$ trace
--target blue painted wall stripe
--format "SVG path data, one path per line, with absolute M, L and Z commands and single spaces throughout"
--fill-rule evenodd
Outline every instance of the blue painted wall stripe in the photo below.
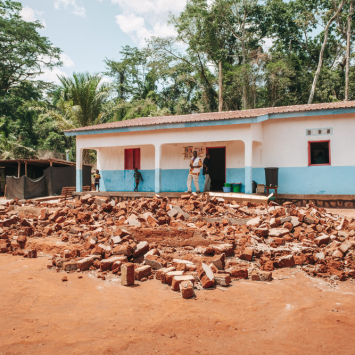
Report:
M 288 167 L 279 169 L 279 188 L 278 193 L 283 194 L 329 194 L 342 195 L 355 194 L 355 166 L 321 166 L 317 167 Z M 100 187 L 100 191 L 133 191 L 134 185 L 133 171 L 109 170 L 100 171 L 101 176 Z M 160 192 L 182 192 L 187 191 L 187 180 L 189 169 L 160 169 Z M 245 182 L 246 172 L 245 168 L 227 168 L 227 182 L 235 183 L 242 182 L 242 192 L 249 192 L 251 187 L 246 186 Z M 152 192 L 156 191 L 156 170 L 141 170 L 144 181 L 139 187 L 139 191 L 148 191 Z M 247 176 L 251 175 L 253 180 L 260 184 L 265 184 L 265 172 L 264 168 L 253 168 L 247 167 Z M 77 170 L 77 191 L 81 191 L 82 170 Z M 204 183 L 204 176 L 201 174 L 199 178 L 199 186 L 201 191 L 203 191 Z M 192 185 L 193 192 L 195 190 L 194 183 Z
M 106 129 L 98 129 L 87 131 L 64 132 L 66 136 L 88 135 L 114 133 L 145 131 L 167 129 L 172 129 L 196 127 L 211 126 L 219 126 L 235 124 L 245 124 L 263 122 L 272 119 L 280 119 L 300 117 L 306 117 L 328 115 L 336 115 L 350 113 L 355 113 L 355 108 L 344 108 L 342 109 L 329 109 L 299 112 L 268 114 L 256 117 L 248 118 L 226 119 L 210 121 L 179 123 L 173 123 L 157 125 L 152 125 L 128 127 L 121 127 Z
M 77 169 L 76 172 L 76 191 L 78 192 L 82 192 L 82 171 L 81 169 Z

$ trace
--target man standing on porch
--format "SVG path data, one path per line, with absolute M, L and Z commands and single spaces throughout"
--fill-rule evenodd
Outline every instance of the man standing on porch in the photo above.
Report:
M 210 169 L 210 154 L 207 154 L 206 157 L 203 162 L 203 174 L 205 177 L 204 192 L 206 192 L 210 191 L 211 186 Z
M 202 167 L 202 160 L 197 156 L 197 152 L 195 151 L 194 150 L 190 163 L 190 169 L 187 181 L 188 192 L 191 193 L 191 184 L 193 179 L 197 194 L 198 193 L 200 193 L 199 185 L 198 181 L 201 167 Z

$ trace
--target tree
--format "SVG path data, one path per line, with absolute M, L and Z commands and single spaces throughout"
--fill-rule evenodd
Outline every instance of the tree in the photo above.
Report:
M 323 57 L 325 48 L 327 43 L 328 37 L 329 28 L 332 23 L 337 17 L 341 11 L 345 0 L 342 0 L 339 5 L 333 9 L 332 9 L 334 13 L 333 14 L 328 20 L 324 29 L 324 38 L 323 42 L 319 56 L 319 60 L 316 72 L 315 73 L 313 82 L 308 102 L 310 105 L 313 101 L 315 90 L 322 66 L 323 62 Z M 325 17 L 325 18 L 329 17 L 328 11 Z
M 23 6 L 18 2 L 10 0 L 0 0 L 0 95 L 1 95 L 30 78 L 33 78 L 42 73 L 45 68 L 50 68 L 63 64 L 59 61 L 61 52 L 59 48 L 54 47 L 48 38 L 40 36 L 37 30 L 44 27 L 39 21 L 31 22 L 27 22 L 22 19 L 19 13 Z
M 62 86 L 61 90 L 62 94 L 62 99 L 59 104 L 63 107 L 66 113 L 65 120 L 67 123 L 67 127 L 75 128 L 87 126 L 100 123 L 102 119 L 101 112 L 103 106 L 110 96 L 111 90 L 110 84 L 106 83 L 102 83 L 102 76 L 97 74 L 93 75 L 86 73 L 73 73 L 73 77 L 69 78 L 64 76 L 59 76 Z

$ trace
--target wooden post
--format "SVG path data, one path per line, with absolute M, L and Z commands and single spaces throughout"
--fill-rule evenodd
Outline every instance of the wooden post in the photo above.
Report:
M 20 178 L 20 168 L 21 166 L 20 161 L 18 161 L 18 178 Z
M 27 178 L 27 161 L 25 161 L 25 175 Z
M 50 165 L 52 168 L 52 163 L 53 163 L 51 159 L 50 161 Z

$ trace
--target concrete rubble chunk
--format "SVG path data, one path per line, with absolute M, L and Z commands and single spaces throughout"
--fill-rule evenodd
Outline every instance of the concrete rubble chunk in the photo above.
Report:
M 254 227 L 258 227 L 260 225 L 261 221 L 260 217 L 255 217 L 257 218 L 254 218 L 250 220 L 247 222 L 247 226 Z
M 210 267 L 207 264 L 203 263 L 202 262 L 202 267 L 206 275 L 210 280 L 214 280 L 214 274 Z

